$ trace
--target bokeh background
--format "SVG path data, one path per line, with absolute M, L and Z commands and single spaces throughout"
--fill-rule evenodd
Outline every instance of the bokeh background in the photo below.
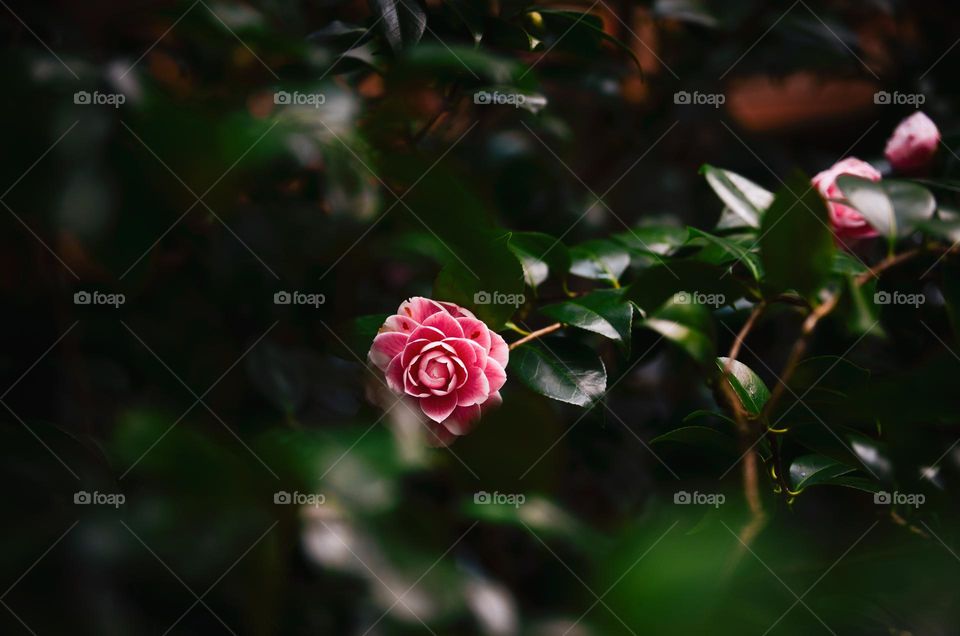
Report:
M 411 295 L 431 295 L 434 279 L 480 216 L 493 227 L 550 233 L 572 246 L 648 223 L 713 228 L 722 207 L 697 170 L 705 163 L 724 166 L 772 189 L 795 167 L 813 174 L 849 154 L 878 161 L 889 132 L 914 105 L 876 102 L 877 92 L 917 97 L 944 133 L 943 168 L 952 175 L 957 128 L 959 7 L 947 1 L 788 2 L 667 0 L 651 2 L 379 1 L 4 1 L 0 3 L 3 67 L 0 264 L 4 325 L 0 335 L 0 477 L 6 521 L 0 531 L 0 628 L 4 634 L 533 634 L 953 634 L 960 545 L 952 485 L 960 462 L 956 448 L 945 457 L 920 519 L 889 512 L 855 489 L 813 489 L 787 507 L 770 495 L 771 521 L 747 553 L 732 530 L 744 522 L 735 452 L 649 445 L 691 411 L 715 404 L 691 360 L 651 333 L 637 332 L 631 352 L 605 351 L 612 392 L 590 411 L 555 402 L 508 381 L 503 407 L 450 449 L 423 445 L 414 424 L 373 404 L 377 384 L 364 364 L 371 326 Z M 863 396 L 902 418 L 895 454 L 936 459 L 957 436 L 956 339 L 935 315 L 930 332 L 867 345 L 858 355 L 888 374 Z M 780 368 L 798 321 L 789 314 L 760 326 L 750 346 Z M 523 107 L 475 103 L 474 92 L 501 87 L 528 96 Z M 672 505 L 678 489 L 724 494 L 719 508 Z M 274 304 L 276 292 L 323 294 L 319 306 Z M 123 295 L 120 306 L 76 304 L 77 292 Z M 478 492 L 523 496 L 523 505 L 477 503 Z M 684 104 L 681 93 L 722 96 L 722 104 Z M 77 503 L 78 492 L 110 496 L 117 505 Z M 843 333 L 827 332 L 824 348 L 845 349 Z M 400 32 L 384 30 L 391 7 L 399 14 Z M 278 493 L 307 497 L 305 506 L 285 504 Z M 876 450 L 877 470 L 895 462 Z M 281 94 L 302 96 L 305 103 L 284 103 Z M 520 312 L 532 327 L 544 319 Z

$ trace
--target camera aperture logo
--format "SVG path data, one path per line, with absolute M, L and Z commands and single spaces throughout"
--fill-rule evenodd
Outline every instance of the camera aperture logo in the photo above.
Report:
M 106 105 L 118 108 L 126 102 L 126 96 L 122 93 L 102 93 L 98 91 L 88 92 L 90 91 L 76 91 L 73 97 L 74 104 L 81 105 Z
M 519 108 L 527 102 L 527 96 L 521 93 L 511 92 L 507 92 L 479 90 L 473 94 L 474 104 L 481 105 L 510 105 Z
M 702 93 L 698 91 L 691 92 L 685 91 L 679 91 L 674 94 L 674 103 L 678 105 L 706 105 L 718 108 L 725 103 L 727 97 L 722 93 Z
M 892 292 L 884 291 L 874 293 L 874 303 L 878 305 L 908 305 L 917 308 L 925 303 L 926 299 L 924 294 L 920 293 L 912 294 L 907 294 L 897 291 Z
M 887 91 L 878 91 L 874 96 L 874 103 L 878 105 L 907 105 L 918 109 L 926 102 L 926 97 L 921 93 L 902 93 L 898 91 L 891 93 Z
M 721 493 L 702 493 L 695 491 L 692 493 L 685 491 L 679 491 L 674 494 L 674 504 L 681 505 L 709 505 L 718 508 L 725 503 L 725 495 Z
M 325 495 L 318 493 L 302 493 L 298 491 L 291 492 L 283 491 L 276 491 L 273 496 L 274 504 L 281 505 L 291 505 L 319 507 L 325 503 Z
M 320 93 L 302 93 L 298 91 L 289 92 L 287 91 L 278 91 L 274 93 L 274 104 L 279 105 L 310 106 L 314 108 L 318 108 L 325 104 L 326 99 L 324 94 Z
M 74 293 L 73 298 L 74 305 L 96 305 L 111 306 L 117 308 L 125 303 L 125 295 L 121 293 L 109 294 L 97 291 L 90 292 L 88 291 L 79 291 Z
M 279 291 L 274 294 L 274 304 L 279 305 L 304 305 L 316 308 L 325 303 L 325 294 L 307 293 L 296 291 Z
M 487 291 L 479 291 L 474 294 L 474 304 L 479 305 L 509 305 L 517 308 L 523 305 L 526 301 L 524 294 L 505 294 L 498 291 L 489 292 Z
M 474 503 L 480 505 L 509 505 L 518 508 L 525 503 L 526 499 L 525 495 L 518 493 L 501 493 L 497 491 L 490 493 L 486 491 L 479 491 L 474 494 Z
M 687 290 L 675 293 L 672 301 L 676 304 L 686 305 L 693 304 L 709 306 L 716 308 L 720 307 L 726 303 L 726 298 L 724 294 L 716 293 L 707 294 L 696 291 L 688 292 Z
M 874 503 L 878 505 L 902 505 L 911 506 L 918 508 L 925 503 L 925 495 L 921 493 L 902 493 L 895 491 L 892 493 L 884 491 L 874 492 Z
M 79 505 L 106 505 L 118 508 L 125 503 L 125 495 L 122 493 L 102 493 L 98 491 L 91 492 L 85 491 L 78 491 L 74 493 L 74 504 Z

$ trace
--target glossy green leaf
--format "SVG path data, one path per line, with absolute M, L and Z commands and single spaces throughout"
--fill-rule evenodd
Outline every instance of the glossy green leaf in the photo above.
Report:
M 685 445 L 736 456 L 738 447 L 736 439 L 713 428 L 702 426 L 684 426 L 658 436 L 651 440 L 651 444 L 673 443 Z
M 426 13 L 417 0 L 370 0 L 371 9 L 378 18 L 383 35 L 394 52 L 398 52 L 418 42 L 422 36 L 426 26 Z
M 731 257 L 727 260 L 735 260 L 744 264 L 750 272 L 754 279 L 758 281 L 762 278 L 762 273 L 761 266 L 758 255 L 731 240 L 704 232 L 696 228 L 689 228 L 690 238 L 701 238 L 718 247 Z
M 737 217 L 747 226 L 757 228 L 761 225 L 760 220 L 773 201 L 773 194 L 749 180 L 735 173 L 706 164 L 701 168 L 701 172 L 706 178 L 708 183 L 732 213 Z
M 715 332 L 711 312 L 706 306 L 693 303 L 679 303 L 672 299 L 642 322 L 642 325 L 659 333 L 679 346 L 698 362 L 706 366 L 715 357 Z
M 916 183 L 896 180 L 885 180 L 876 182 L 850 175 L 842 175 L 836 180 L 846 198 L 882 236 L 886 237 L 891 246 L 896 239 L 907 236 L 927 221 L 931 219 L 936 209 L 936 201 L 932 193 L 926 188 Z
M 563 279 L 570 267 L 571 261 L 569 251 L 565 245 L 554 237 L 547 234 L 536 232 L 513 232 L 510 237 L 509 242 L 510 249 L 520 260 L 524 273 L 525 283 L 534 289 L 543 282 L 551 275 Z
M 685 292 L 692 297 L 695 294 L 706 300 L 719 300 L 721 305 L 731 305 L 741 298 L 754 296 L 755 292 L 734 276 L 730 274 L 726 268 L 712 264 L 690 259 L 672 260 L 641 270 L 627 292 L 628 298 L 634 302 L 645 312 L 649 313 L 655 310 L 679 293 Z
M 556 320 L 621 342 L 628 346 L 630 341 L 633 311 L 633 307 L 625 298 L 624 290 L 599 290 L 584 296 L 560 303 L 546 306 L 541 309 L 542 313 Z
M 626 249 L 621 245 L 613 241 L 603 240 L 591 240 L 574 247 L 570 251 L 572 261 L 570 272 L 581 277 L 594 280 L 605 280 L 618 285 L 619 278 L 630 264 L 630 257 Z
M 827 484 L 833 479 L 846 475 L 854 471 L 855 467 L 848 465 L 826 456 L 814 454 L 799 457 L 792 461 L 789 468 L 790 481 L 793 490 L 799 491 L 812 486 Z
M 816 190 L 810 187 L 810 179 L 801 173 L 797 173 L 788 179 L 784 188 L 777 192 L 773 202 L 763 217 L 760 232 L 761 261 L 764 267 L 767 284 L 775 294 L 792 289 L 805 296 L 810 296 L 826 282 L 832 266 L 835 247 L 825 202 Z
M 588 406 L 601 397 L 606 389 L 606 371 L 602 361 L 591 348 L 566 338 L 546 338 L 528 343 L 512 351 L 510 356 L 508 373 L 513 374 L 534 391 L 553 399 L 581 406 Z
M 553 27 L 552 22 L 556 22 L 554 30 L 559 39 L 571 36 L 575 38 L 582 33 L 588 38 L 592 37 L 598 40 L 607 41 L 628 55 L 642 75 L 643 69 L 637 57 L 630 46 L 619 39 L 611 35 L 604 30 L 603 22 L 598 16 L 588 13 L 583 13 L 545 8 L 535 8 L 534 10 L 542 15 L 547 28 Z
M 727 379 L 737 395 L 743 407 L 752 415 L 759 415 L 762 411 L 764 406 L 770 397 L 770 391 L 756 373 L 746 365 L 735 359 L 731 366 Z M 725 370 L 730 358 L 718 357 L 715 364 L 722 374 Z
M 632 252 L 649 255 L 660 256 L 667 255 L 685 243 L 687 239 L 687 232 L 685 228 L 674 226 L 661 226 L 644 226 L 633 228 L 625 232 L 615 234 L 612 238 L 626 247 Z M 653 262 L 661 262 L 656 258 Z

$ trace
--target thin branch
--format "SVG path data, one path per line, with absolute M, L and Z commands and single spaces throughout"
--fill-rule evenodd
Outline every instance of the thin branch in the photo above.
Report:
M 765 407 L 765 414 L 769 415 L 773 413 L 809 344 L 809 340 L 821 320 L 831 313 L 839 304 L 841 293 L 837 291 L 821 304 L 812 310 L 805 320 L 801 328 L 800 336 L 794 344 L 778 383 L 775 387 Z M 859 287 L 888 270 L 911 260 L 921 255 L 949 251 L 942 248 L 926 249 L 918 248 L 885 259 L 872 268 L 856 277 L 853 282 Z
M 739 536 L 742 545 L 749 546 L 765 524 L 766 518 L 760 495 L 759 458 L 748 416 L 729 380 L 730 373 L 745 340 L 768 305 L 764 300 L 755 305 L 751 313 L 736 337 L 730 349 L 720 384 L 722 390 L 731 406 L 738 429 L 740 445 L 743 456 L 741 471 L 745 498 L 750 512 L 750 520 L 741 530 Z
M 514 342 L 509 345 L 509 350 L 513 350 L 522 345 L 528 342 L 549 334 L 562 328 L 563 324 L 558 322 L 538 330 L 532 332 L 528 335 Z

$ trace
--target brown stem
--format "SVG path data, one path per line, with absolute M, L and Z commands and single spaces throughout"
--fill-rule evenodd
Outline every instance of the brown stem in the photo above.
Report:
M 745 340 L 766 308 L 766 301 L 761 301 L 753 309 L 750 315 L 737 335 L 730 349 L 720 385 L 732 409 L 738 430 L 741 450 L 743 454 L 741 471 L 745 498 L 750 512 L 750 520 L 740 531 L 739 538 L 743 545 L 749 546 L 764 525 L 766 519 L 760 495 L 760 465 L 755 436 L 752 432 L 748 416 L 730 382 L 728 377 Z
M 532 332 L 520 339 L 510 344 L 508 348 L 512 350 L 528 342 L 558 330 L 564 326 L 558 322 L 538 330 Z
M 772 414 L 803 355 L 806 351 L 810 338 L 821 320 L 828 315 L 838 306 L 840 298 L 840 292 L 836 292 L 820 305 L 813 309 L 802 324 L 800 336 L 794 344 L 778 383 L 775 387 L 765 407 L 765 412 L 768 416 Z M 919 248 L 887 258 L 872 268 L 856 277 L 853 282 L 859 287 L 889 269 L 911 260 L 919 255 L 949 251 L 942 248 L 928 249 Z

